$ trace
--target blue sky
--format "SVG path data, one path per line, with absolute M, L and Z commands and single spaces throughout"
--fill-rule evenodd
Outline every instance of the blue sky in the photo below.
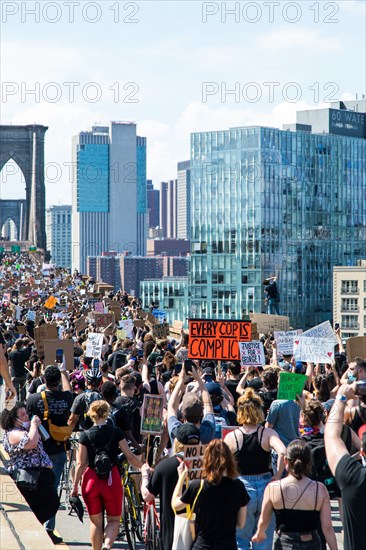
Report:
M 49 126 L 46 136 L 46 182 L 47 204 L 71 203 L 71 185 L 68 164 L 71 160 L 71 136 L 95 123 L 107 124 L 111 119 L 136 121 L 139 135 L 146 135 L 148 142 L 147 172 L 156 187 L 159 181 L 176 177 L 176 162 L 189 158 L 190 132 L 258 124 L 281 127 L 282 123 L 295 121 L 295 111 L 310 106 L 322 106 L 327 99 L 350 99 L 365 92 L 365 1 L 359 1 L 235 2 L 166 1 L 124 2 L 104 0 L 100 2 L 46 2 L 2 2 L 1 78 L 2 82 L 1 122 L 17 124 L 40 123 Z M 2 198 L 19 197 L 20 184 L 9 185 L 11 179 L 3 170 L 0 181 Z M 39 12 L 39 22 L 29 11 L 33 9 Z M 26 92 L 37 88 L 37 97 Z M 224 93 L 235 88 L 238 95 Z M 225 12 L 237 9 L 235 16 Z

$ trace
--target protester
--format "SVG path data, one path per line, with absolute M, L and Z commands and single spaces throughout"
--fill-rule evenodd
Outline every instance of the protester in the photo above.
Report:
M 237 544 L 239 550 L 243 550 L 250 547 L 250 542 L 256 530 L 265 488 L 272 479 L 280 479 L 284 468 L 284 458 L 286 449 L 275 431 L 262 426 L 264 421 L 263 404 L 260 396 L 256 394 L 252 388 L 247 388 L 238 401 L 238 422 L 242 427 L 228 433 L 225 437 L 225 441 L 236 459 L 240 477 L 250 497 L 250 501 L 247 508 L 247 518 L 244 529 L 237 530 Z M 267 529 L 267 538 L 265 543 L 260 546 L 262 550 L 271 550 L 275 524 L 273 517 L 270 525 Z M 274 478 L 271 471 L 271 449 L 277 453 L 277 472 Z
M 344 442 L 341 437 L 345 408 L 348 400 L 354 400 L 358 385 L 353 384 L 342 384 L 338 391 L 325 428 L 325 444 L 327 459 L 331 470 L 341 490 L 342 496 L 344 524 L 344 550 L 354 550 L 364 547 L 366 538 L 366 463 L 366 431 L 362 435 L 362 444 L 361 448 L 362 464 L 356 461 L 350 454 Z
M 338 547 L 331 520 L 331 511 L 329 497 L 326 487 L 321 483 L 312 480 L 307 477 L 311 467 L 311 456 L 310 449 L 305 441 L 293 440 L 287 448 L 285 462 L 288 473 L 287 477 L 279 481 L 271 482 L 266 488 L 264 495 L 261 513 L 258 523 L 258 528 L 252 540 L 253 544 L 262 543 L 266 540 L 266 532 L 271 521 L 273 511 L 276 518 L 276 536 L 274 544 L 274 550 L 321 550 L 321 543 L 317 528 L 319 521 L 330 550 L 337 550 Z
M 107 423 L 110 412 L 110 407 L 106 401 L 96 400 L 90 406 L 88 413 L 93 422 L 93 427 L 80 434 L 77 464 L 72 494 L 74 496 L 78 496 L 79 484 L 82 477 L 82 493 L 90 518 L 90 529 L 91 541 L 93 550 L 110 550 L 118 534 L 120 520 L 122 509 L 123 493 L 120 476 L 117 465 L 117 458 L 120 451 L 124 453 L 127 460 L 136 468 L 141 468 L 142 464 L 129 449 L 123 433 L 119 428 Z M 97 459 L 101 450 L 104 450 L 108 457 L 109 465 L 104 462 L 101 467 L 107 468 L 101 471 Z M 103 510 L 105 510 L 107 517 L 103 540 Z
M 249 496 L 243 484 L 237 479 L 238 473 L 234 459 L 227 444 L 220 440 L 215 439 L 209 443 L 204 453 L 203 464 L 205 479 L 201 481 L 197 480 L 190 482 L 187 489 L 183 491 L 183 486 L 188 474 L 187 468 L 184 462 L 178 465 L 179 478 L 172 497 L 172 507 L 177 511 L 183 510 L 188 503 L 191 507 L 199 494 L 195 507 L 196 519 L 196 530 L 197 536 L 191 550 L 238 550 L 235 537 L 237 528 L 243 528 L 246 520 L 246 508 L 249 501 Z
M 44 450 L 38 429 L 41 423 L 40 417 L 34 415 L 30 422 L 24 403 L 18 402 L 10 411 L 6 409 L 1 413 L 1 426 L 4 431 L 3 445 L 10 458 L 8 469 L 16 483 L 20 471 L 25 470 L 39 471 L 38 485 L 36 490 L 25 489 L 17 483 L 19 489 L 40 523 L 44 523 L 55 515 L 59 506 L 59 501 L 54 481 L 53 466 L 52 462 Z

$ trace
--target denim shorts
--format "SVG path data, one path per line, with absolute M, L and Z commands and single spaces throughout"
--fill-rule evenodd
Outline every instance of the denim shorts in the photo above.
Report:
M 273 549 L 275 550 L 321 550 L 321 541 L 319 535 L 315 530 L 310 533 L 289 532 L 285 533 L 277 532 L 275 537 Z M 301 540 L 303 535 L 310 535 L 312 536 L 311 540 Z

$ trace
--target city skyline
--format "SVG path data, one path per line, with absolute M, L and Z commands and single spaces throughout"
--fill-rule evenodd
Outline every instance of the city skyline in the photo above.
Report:
M 296 3 L 240 2 L 240 13 L 228 13 L 239 3 L 191 2 L 131 2 L 129 8 L 124 4 L 107 2 L 82 10 L 82 6 L 74 6 L 74 23 L 65 3 L 60 3 L 58 9 L 50 7 L 31 16 L 31 2 L 19 4 L 17 13 L 12 14 L 7 1 L 2 9 L 3 26 L 2 51 L 2 123 L 23 124 L 38 122 L 49 126 L 45 153 L 47 206 L 71 201 L 71 138 L 80 128 L 120 119 L 138 122 L 140 133 L 148 138 L 147 176 L 157 189 L 159 182 L 176 178 L 176 163 L 189 158 L 190 133 L 223 129 L 228 127 L 255 125 L 281 127 L 282 123 L 293 122 L 297 110 L 321 106 L 329 100 L 353 98 L 364 93 L 364 4 L 353 0 L 345 2 L 317 3 L 311 6 Z M 5 187 L 3 174 L 0 195 L 8 198 L 14 186 Z M 189 36 L 181 30 L 190 28 Z M 17 32 L 21 24 L 22 33 Z

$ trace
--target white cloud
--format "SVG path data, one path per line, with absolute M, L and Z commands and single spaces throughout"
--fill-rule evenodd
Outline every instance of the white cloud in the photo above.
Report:
M 143 120 L 138 123 L 138 134 L 144 136 L 149 136 L 148 140 L 153 140 L 158 139 L 162 137 L 168 133 L 171 127 L 167 124 L 157 120 Z

